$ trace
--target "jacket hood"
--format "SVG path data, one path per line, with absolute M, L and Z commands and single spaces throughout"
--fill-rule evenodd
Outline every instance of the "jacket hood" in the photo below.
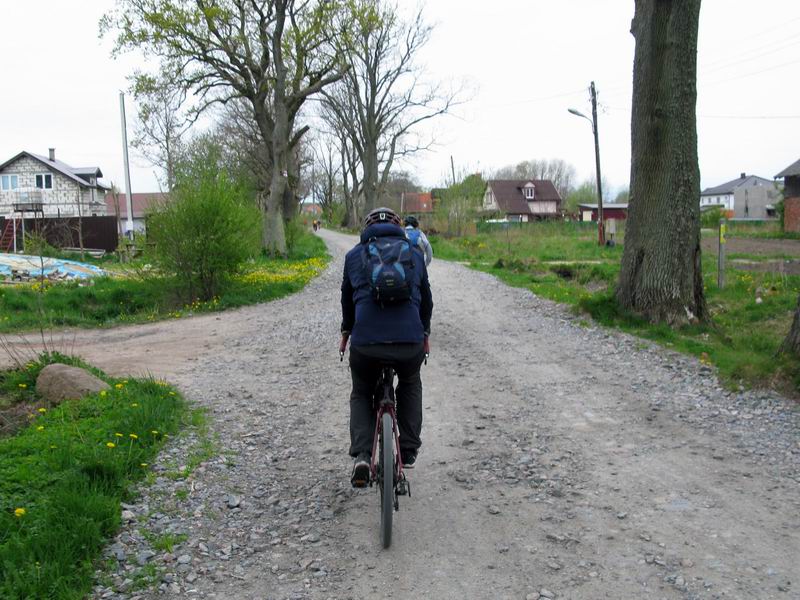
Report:
M 401 226 L 389 223 L 376 223 L 366 228 L 361 234 L 360 241 L 363 245 L 365 243 L 370 239 L 380 237 L 406 237 L 405 231 Z

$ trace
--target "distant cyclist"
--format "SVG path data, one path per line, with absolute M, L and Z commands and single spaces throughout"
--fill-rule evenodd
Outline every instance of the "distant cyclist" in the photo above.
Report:
M 426 266 L 429 266 L 432 260 L 433 253 L 431 245 L 424 232 L 419 227 L 419 221 L 414 215 L 407 215 L 404 220 L 406 234 L 409 240 L 423 252 L 425 259 Z
M 340 351 L 345 351 L 348 337 L 351 341 L 349 360 L 352 382 L 350 401 L 350 454 L 355 460 L 351 481 L 356 488 L 366 486 L 369 481 L 369 471 L 375 423 L 372 398 L 383 363 L 392 364 L 398 376 L 397 409 L 402 461 L 407 468 L 414 465 L 421 442 L 420 437 L 423 416 L 420 368 L 427 350 L 433 304 L 426 266 L 422 254 L 412 250 L 398 215 L 390 208 L 378 208 L 367 214 L 359 243 L 346 255 L 341 289 L 342 321 Z

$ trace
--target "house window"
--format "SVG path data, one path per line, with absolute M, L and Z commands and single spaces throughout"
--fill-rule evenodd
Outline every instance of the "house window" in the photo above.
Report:
M 18 189 L 18 175 L 2 175 L 0 178 L 0 189 L 4 191 L 13 190 Z
M 528 187 L 524 188 L 524 194 L 526 199 L 531 200 L 534 198 L 534 188 L 532 187 Z
M 48 173 L 44 174 L 35 174 L 35 187 L 38 189 L 52 189 L 53 185 L 52 178 L 52 174 Z

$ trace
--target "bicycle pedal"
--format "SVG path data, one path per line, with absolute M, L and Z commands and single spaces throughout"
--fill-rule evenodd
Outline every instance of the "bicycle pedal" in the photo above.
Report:
M 397 489 L 397 495 L 404 495 L 402 496 L 408 495 L 410 498 L 410 483 L 404 479 L 398 482 Z

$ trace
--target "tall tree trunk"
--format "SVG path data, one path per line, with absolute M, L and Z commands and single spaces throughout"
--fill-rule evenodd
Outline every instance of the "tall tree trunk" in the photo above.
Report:
M 654 322 L 664 322 L 675 325 L 707 318 L 701 267 L 699 205 L 700 179 L 697 154 L 696 115 L 696 59 L 700 0 L 636 0 L 632 31 L 636 41 L 634 68 L 632 121 L 632 155 L 629 209 L 617 298 L 621 306 Z
M 363 187 L 365 204 L 364 209 L 366 213 L 379 206 L 380 201 L 378 153 L 377 149 L 377 145 L 374 140 L 366 140 L 363 161 Z
M 794 355 L 796 357 L 800 358 L 800 298 L 799 296 L 797 307 L 794 314 L 792 325 L 789 332 L 783 342 L 780 348 L 780 352 Z

